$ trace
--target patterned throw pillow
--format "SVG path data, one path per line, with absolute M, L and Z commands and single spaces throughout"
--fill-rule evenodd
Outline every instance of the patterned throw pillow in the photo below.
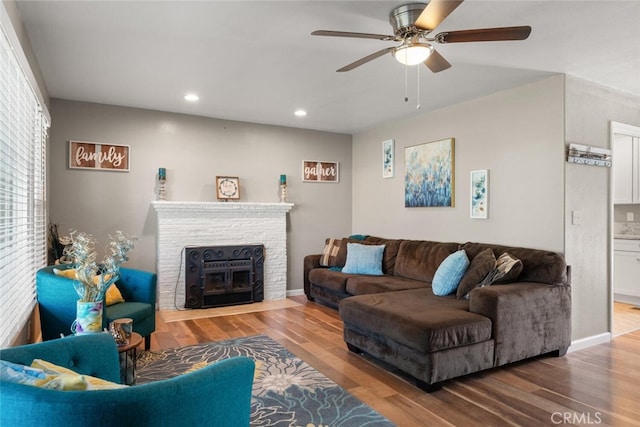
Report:
M 490 286 L 494 284 L 514 282 L 523 270 L 523 264 L 521 260 L 512 256 L 506 252 L 500 255 L 496 261 L 496 267 L 487 274 L 487 276 L 475 287 L 483 287 Z M 464 299 L 469 299 L 470 290 L 465 296 Z
M 435 272 L 432 284 L 432 290 L 435 296 L 445 296 L 455 292 L 462 278 L 470 264 L 467 256 L 465 250 L 458 250 L 444 259 Z
M 325 242 L 325 246 L 322 255 L 320 259 L 320 266 L 329 267 L 336 267 L 337 265 L 336 261 L 338 253 L 340 249 L 342 239 L 327 238 Z

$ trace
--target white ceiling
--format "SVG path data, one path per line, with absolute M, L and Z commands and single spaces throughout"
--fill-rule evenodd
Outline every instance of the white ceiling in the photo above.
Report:
M 640 97 L 640 1 L 465 0 L 435 31 L 522 25 L 532 25 L 532 34 L 526 41 L 436 45 L 437 50 L 453 65 L 450 69 L 434 75 L 424 65 L 406 70 L 409 102 L 405 102 L 405 68 L 388 55 L 345 73 L 335 73 L 338 68 L 394 43 L 375 40 L 310 36 L 317 29 L 393 34 L 388 19 L 389 10 L 408 1 L 52 1 L 17 1 L 21 14 L 51 97 L 199 115 L 218 118 L 347 133 L 355 133 L 381 122 L 416 114 L 418 101 L 423 112 L 544 78 L 554 73 L 566 73 Z M 187 92 L 196 92 L 201 99 L 193 105 L 182 100 Z M 309 111 L 305 118 L 297 118 L 292 113 L 299 107 Z

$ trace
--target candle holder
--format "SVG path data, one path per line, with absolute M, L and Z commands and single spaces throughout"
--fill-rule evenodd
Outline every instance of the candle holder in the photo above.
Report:
M 159 168 L 158 173 L 158 200 L 166 200 L 166 169 L 164 168 Z
M 280 202 L 282 203 L 286 203 L 287 201 L 287 191 L 286 174 L 281 174 L 280 177 Z
M 166 180 L 158 180 L 159 187 L 158 192 L 158 200 L 166 200 Z

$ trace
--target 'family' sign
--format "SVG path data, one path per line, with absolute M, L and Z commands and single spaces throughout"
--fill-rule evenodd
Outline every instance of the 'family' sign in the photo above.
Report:
M 130 147 L 126 145 L 107 144 L 79 141 L 69 141 L 69 168 L 78 169 L 85 169 L 115 171 L 129 171 L 129 153 Z

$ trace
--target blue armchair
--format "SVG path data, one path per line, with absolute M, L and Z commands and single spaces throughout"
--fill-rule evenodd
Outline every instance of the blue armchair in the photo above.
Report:
M 103 305 L 103 328 L 107 327 L 113 320 L 120 318 L 133 318 L 133 330 L 145 338 L 145 349 L 149 349 L 151 333 L 155 331 L 155 314 L 157 275 L 149 272 L 120 267 L 119 280 L 115 283 L 124 298 L 125 302 L 109 306 Z M 76 303 L 79 298 L 73 286 L 73 281 L 65 277 L 54 275 L 53 268 L 65 269 L 71 266 L 46 266 L 36 273 L 36 290 L 39 309 L 43 341 L 59 338 L 61 334 L 68 336 L 71 332 L 71 326 L 76 317 Z
M 188 426 L 245 427 L 249 425 L 252 387 L 255 365 L 252 359 L 245 357 L 237 357 L 223 360 L 200 369 L 171 379 L 117 389 L 81 391 L 64 391 L 45 389 L 29 385 L 0 381 L 0 425 L 5 426 L 95 427 L 130 426 Z M 94 376 L 114 382 L 119 382 L 120 371 L 118 354 L 115 342 L 109 334 L 99 333 L 61 338 L 40 343 L 0 350 L 0 359 L 28 366 L 36 357 L 70 369 L 82 374 Z

